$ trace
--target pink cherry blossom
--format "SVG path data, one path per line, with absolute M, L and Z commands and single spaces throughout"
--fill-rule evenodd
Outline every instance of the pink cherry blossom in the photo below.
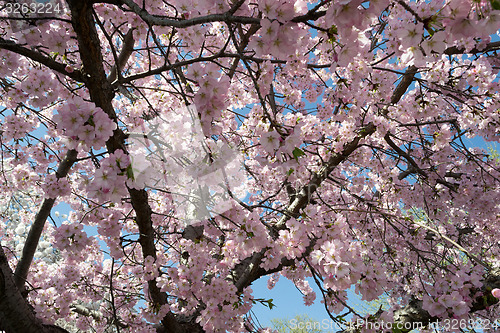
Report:
M 270 131 L 263 133 L 260 138 L 260 143 L 263 149 L 270 154 L 271 154 L 278 149 L 280 145 L 281 139 L 280 135 L 275 131 Z
M 322 302 L 326 318 L 373 318 L 374 313 L 362 313 L 349 292 L 354 290 L 364 302 L 382 299 L 385 306 L 375 315 L 380 321 L 400 323 L 417 315 L 423 321 L 493 322 L 500 316 L 495 301 L 499 297 L 500 171 L 495 143 L 500 142 L 498 32 L 500 16 L 496 1 L 280 0 L 233 1 L 211 0 L 131 1 L 51 1 L 62 6 L 62 13 L 33 22 L 17 16 L 6 18 L 8 6 L 0 14 L 0 222 L 0 268 L 9 290 L 0 297 L 2 326 L 21 332 L 44 331 L 141 332 L 271 332 L 258 324 L 256 303 L 270 304 L 255 286 L 262 278 L 271 289 L 287 278 L 300 293 L 297 301 L 307 306 Z M 350 331 L 349 322 L 339 322 L 339 330 Z

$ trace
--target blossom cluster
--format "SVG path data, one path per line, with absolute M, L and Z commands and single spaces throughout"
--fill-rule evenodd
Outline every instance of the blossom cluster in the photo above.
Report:
M 126 173 L 130 166 L 130 157 L 121 150 L 116 151 L 100 161 L 100 167 L 95 172 L 92 181 L 88 184 L 87 189 L 89 195 L 96 198 L 100 201 L 107 201 L 118 202 L 128 194 L 126 185 L 132 176 Z
M 477 290 L 483 285 L 480 280 L 481 276 L 478 272 L 468 272 L 461 270 L 456 272 L 456 276 L 439 279 L 435 285 L 428 290 L 432 294 L 423 296 L 423 308 L 428 311 L 430 315 L 442 318 L 466 318 L 472 305 L 473 300 L 471 297 L 473 290 Z
M 13 114 L 8 116 L 3 119 L 2 124 L 2 135 L 7 141 L 12 139 L 17 140 L 22 138 L 29 132 L 33 129 L 32 123 L 30 124 L 29 120 L 24 117 Z
M 61 226 L 54 230 L 53 237 L 54 235 L 54 243 L 55 247 L 61 250 L 68 250 L 75 253 L 84 253 L 85 248 L 89 243 L 89 239 L 86 233 L 83 229 L 83 225 L 79 223 L 65 223 L 61 225 Z
M 107 141 L 117 127 L 116 123 L 100 108 L 78 97 L 74 97 L 66 102 L 59 109 L 57 114 L 53 116 L 53 120 L 57 125 L 57 129 L 62 130 L 69 140 L 69 148 L 75 148 L 80 145 L 83 150 L 87 151 L 92 148 L 99 149 L 104 146 Z
M 216 65 L 210 63 L 205 65 L 195 64 L 188 70 L 188 75 L 198 82 L 198 89 L 194 97 L 194 101 L 196 108 L 200 113 L 201 126 L 205 135 L 211 135 L 214 130 L 212 123 L 220 118 L 223 110 L 225 109 L 228 90 L 230 82 L 228 77 L 220 74 Z
M 71 188 L 69 182 L 67 178 L 58 178 L 55 174 L 51 174 L 46 177 L 46 182 L 43 188 L 47 198 L 55 198 L 67 196 L 71 193 Z

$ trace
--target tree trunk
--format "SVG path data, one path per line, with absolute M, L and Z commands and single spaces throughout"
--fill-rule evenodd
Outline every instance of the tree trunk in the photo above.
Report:
M 41 333 L 68 332 L 65 330 L 55 326 L 44 325 L 41 320 L 36 317 L 32 307 L 28 304 L 27 300 L 23 297 L 15 283 L 13 278 L 13 274 L 5 254 L 2 247 L 0 245 L 0 329 L 8 333 Z

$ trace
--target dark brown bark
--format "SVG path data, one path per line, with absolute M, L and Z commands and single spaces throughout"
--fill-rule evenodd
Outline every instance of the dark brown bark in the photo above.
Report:
M 21 293 L 14 280 L 14 276 L 2 247 L 0 245 L 0 329 L 8 333 L 44 333 L 67 332 L 66 330 L 53 326 L 42 325 L 44 324 L 36 317 L 32 307 L 28 303 Z

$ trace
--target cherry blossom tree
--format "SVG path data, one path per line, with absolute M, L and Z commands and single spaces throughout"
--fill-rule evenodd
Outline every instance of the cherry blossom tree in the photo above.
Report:
M 449 331 L 491 324 L 497 316 L 500 281 L 500 164 L 483 150 L 469 147 L 468 138 L 500 141 L 499 42 L 494 37 L 500 24 L 500 3 L 496 0 L 409 1 L 405 0 L 171 0 L 54 1 L 34 6 L 28 1 L 0 3 L 0 77 L 2 222 L 0 256 L 0 329 L 9 332 L 202 332 L 271 332 L 253 324 L 248 312 L 259 299 L 253 296 L 252 282 L 266 278 L 271 289 L 280 276 L 292 280 L 304 296 L 303 303 L 323 302 L 326 315 L 350 332 L 357 329 L 342 321 L 346 314 L 364 317 L 347 304 L 347 290 L 352 287 L 368 302 L 387 293 L 391 307 L 363 319 L 391 323 L 393 332 L 408 332 L 406 324 L 456 321 Z M 178 199 L 192 197 L 192 192 L 179 192 L 192 172 L 206 178 L 193 206 Z M 211 190 L 219 185 L 213 172 L 223 170 L 236 153 L 242 160 L 224 179 L 224 194 Z M 54 218 L 53 208 L 62 201 L 72 207 L 66 218 Z M 243 175 L 244 193 L 225 180 L 232 175 Z M 204 155 L 186 143 L 197 141 Z M 199 127 L 198 136 L 182 136 Z M 155 147 L 148 155 L 138 149 Z M 315 282 L 321 294 L 314 293 L 311 283 Z M 216 210 L 199 212 L 201 206 Z M 203 163 L 209 172 L 197 170 Z M 192 164 L 196 154 L 202 162 Z M 182 117 L 178 110 L 191 111 Z

